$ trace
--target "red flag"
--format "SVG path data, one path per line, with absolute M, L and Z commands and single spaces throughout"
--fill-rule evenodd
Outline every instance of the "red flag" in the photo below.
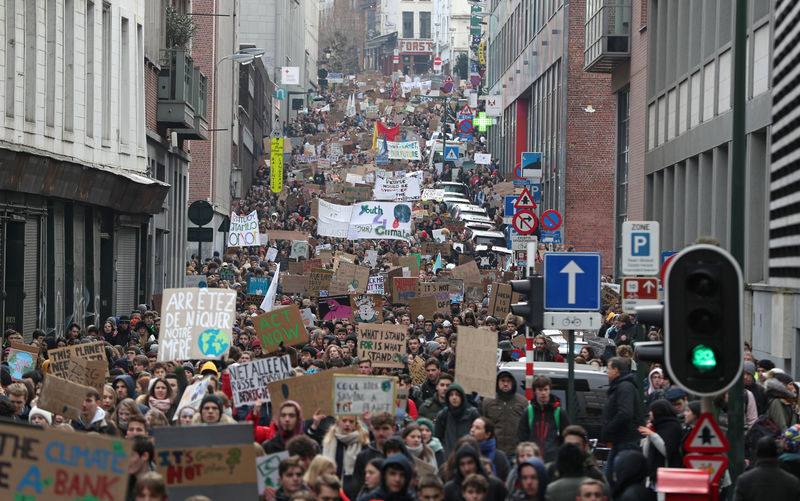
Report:
M 400 134 L 400 130 L 399 125 L 389 128 L 383 125 L 380 121 L 376 121 L 377 132 L 377 136 L 383 136 L 390 141 L 394 141 L 395 137 Z

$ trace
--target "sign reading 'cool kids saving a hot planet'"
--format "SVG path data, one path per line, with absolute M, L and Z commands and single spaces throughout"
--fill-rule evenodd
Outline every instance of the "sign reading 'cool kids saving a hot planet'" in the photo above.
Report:
M 409 204 L 371 201 L 354 205 L 351 217 L 348 238 L 352 240 L 359 239 L 394 239 L 407 240 L 412 236 L 411 229 L 411 208 Z

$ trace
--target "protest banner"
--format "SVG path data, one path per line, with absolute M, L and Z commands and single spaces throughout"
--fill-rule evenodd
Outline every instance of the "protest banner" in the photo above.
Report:
M 290 259 L 308 258 L 309 244 L 307 241 L 293 241 L 290 253 Z
M 411 177 L 389 178 L 378 176 L 375 181 L 373 192 L 373 196 L 375 200 L 388 200 L 392 201 L 413 200 L 417 200 L 421 197 L 420 184 L 418 177 Z
M 19 343 L 11 342 L 8 358 L 8 362 L 11 376 L 14 380 L 22 380 L 23 374 L 31 370 L 36 369 L 37 361 L 39 353 L 39 347 L 27 345 Z
M 342 196 L 345 201 L 354 202 L 359 202 L 368 201 L 372 195 L 372 187 L 365 184 L 359 184 L 355 185 L 349 184 L 345 184 L 342 192 Z
M 247 293 L 249 294 L 264 295 L 268 289 L 270 284 L 271 278 L 269 277 L 247 276 Z
M 81 421 L 82 404 L 90 387 L 49 374 L 44 379 L 37 404 L 40 408 L 76 421 Z
M 108 377 L 109 375 L 106 356 L 103 342 L 99 341 L 90 343 L 82 343 L 61 348 L 49 350 L 48 354 L 50 362 L 49 366 L 48 373 L 64 379 L 70 379 L 70 360 L 80 358 L 88 360 L 96 360 L 103 361 L 106 365 L 103 373 L 103 377 Z M 201 289 L 188 289 L 195 292 Z
M 416 296 L 416 286 L 418 279 L 416 278 L 395 277 L 393 280 L 392 293 L 392 303 L 408 303 L 409 299 Z
M 305 294 L 308 287 L 309 277 L 301 275 L 294 275 L 284 274 L 281 278 L 281 283 L 283 294 Z
M 347 262 L 340 262 L 331 280 L 328 290 L 329 295 L 340 295 L 358 293 L 365 293 L 369 278 L 370 268 L 357 265 Z
M 359 360 L 368 359 L 372 361 L 374 367 L 400 368 L 404 366 L 403 359 L 406 352 L 406 336 L 407 327 L 400 325 L 385 324 L 357 323 L 358 346 L 357 351 Z
M 264 353 L 269 353 L 279 350 L 282 344 L 286 347 L 308 342 L 309 338 L 298 307 L 295 303 L 288 306 L 282 307 L 252 318 L 254 327 L 260 341 Z
M 325 297 L 329 288 L 333 273 L 331 270 L 319 269 L 315 269 L 310 272 L 309 281 L 307 292 L 307 295 L 314 297 Z M 324 295 L 320 294 L 324 290 Z
M 510 310 L 512 290 L 511 289 L 511 285 L 507 283 L 492 283 L 490 299 L 488 310 L 489 315 L 502 320 L 508 314 Z
M 437 311 L 437 301 L 432 297 L 427 297 L 417 296 L 409 299 L 409 306 L 412 322 L 416 321 L 419 315 L 422 315 L 425 320 L 432 320 L 434 315 Z
M 347 238 L 353 206 L 349 205 L 336 205 L 320 199 L 318 200 L 317 233 L 320 236 L 328 236 L 338 238 Z
M 458 339 L 456 363 L 456 377 L 468 395 L 474 391 L 481 395 L 490 395 L 495 392 L 497 351 L 496 338 L 495 334 L 488 330 L 469 327 L 458 326 Z M 489 338 L 495 339 L 489 343 Z
M 210 377 L 206 377 L 200 381 L 187 386 L 182 395 L 175 413 L 173 417 L 173 421 L 177 421 L 182 410 L 187 407 L 191 407 L 198 410 L 205 394 L 207 394 L 207 390 L 210 383 Z
M 220 359 L 225 357 L 231 344 L 231 330 L 235 316 L 236 292 L 231 290 L 201 288 L 203 289 L 164 289 L 164 310 L 162 316 L 158 356 L 158 361 L 186 360 L 191 359 Z
M 351 217 L 348 236 L 350 240 L 369 239 L 394 239 L 407 240 L 412 236 L 411 229 L 411 205 L 402 203 L 382 202 L 370 201 L 354 205 Z
M 233 394 L 234 406 L 238 407 L 254 403 L 258 400 L 265 402 L 271 400 L 267 388 L 268 383 L 290 377 L 292 373 L 292 366 L 289 354 L 278 357 L 260 358 L 248 363 L 233 364 L 228 367 L 230 375 L 231 390 Z
M 421 198 L 423 200 L 429 200 L 440 201 L 444 198 L 445 190 L 443 189 L 426 189 L 422 191 Z
M 286 240 L 308 240 L 309 236 L 302 233 L 298 231 L 282 230 L 273 230 L 271 229 L 266 232 L 269 241 Z
M 355 294 L 350 295 L 351 313 L 351 319 L 357 322 L 371 323 L 376 322 L 383 322 L 383 300 L 382 296 L 374 294 Z
M 394 416 L 397 385 L 397 378 L 392 376 L 373 376 L 336 374 L 333 378 L 334 387 L 332 411 L 332 416 L 355 415 L 360 416 L 365 412 L 375 413 L 382 412 L 387 412 Z
M 268 454 L 264 456 L 256 457 L 256 468 L 258 477 L 257 484 L 257 496 L 263 495 L 264 487 L 271 487 L 277 490 L 279 487 L 279 465 L 282 460 L 289 457 L 288 451 L 283 451 L 271 454 Z
M 491 164 L 491 154 L 489 153 L 475 153 L 474 156 L 474 160 L 475 164 L 482 165 L 487 165 Z
M 11 501 L 59 500 L 82 500 L 125 501 L 127 497 L 128 471 L 132 445 L 131 441 L 105 435 L 69 432 L 47 427 L 43 429 L 35 427 L 14 425 L 10 423 L 0 423 L 0 430 L 5 446 L 0 447 L 0 463 L 2 474 L 0 485 L 0 499 Z
M 409 141 L 403 142 L 387 141 L 388 159 L 399 160 L 421 160 L 420 145 L 419 141 Z M 380 150 L 383 148 L 383 139 L 377 139 L 377 149 Z
M 243 305 L 247 308 L 251 304 L 255 305 L 258 309 L 266 296 L 263 294 L 247 294 Z
M 315 268 L 322 268 L 322 263 L 321 259 L 317 258 L 318 259 L 308 259 L 301 261 L 302 267 L 302 274 L 305 275 L 311 272 Z
M 228 237 L 228 246 L 246 247 L 251 246 L 260 246 L 260 239 L 258 213 L 255 210 L 246 216 L 240 216 L 233 212 L 230 217 L 230 225 Z
M 333 379 L 334 374 L 357 374 L 358 366 L 348 366 L 348 367 L 323 370 L 313 374 L 290 378 L 274 382 L 268 384 L 268 389 L 272 399 L 272 409 L 278 409 L 287 400 L 293 400 L 306 412 L 312 414 L 318 408 L 327 414 L 332 407 Z
M 338 319 L 350 318 L 352 314 L 349 295 L 340 295 L 338 296 L 329 296 L 324 298 L 320 298 L 318 305 L 319 318 L 324 321 L 332 321 Z
M 167 486 L 167 493 L 170 499 L 185 499 L 200 494 L 216 499 L 252 499 L 257 480 L 255 453 L 253 446 L 253 428 L 250 423 L 235 424 L 217 424 L 199 427 L 157 427 L 153 429 L 156 471 L 163 476 Z
M 382 275 L 373 275 L 369 277 L 366 293 L 370 294 L 375 294 L 384 295 L 385 291 L 384 282 L 385 284 L 385 275 L 381 274 Z

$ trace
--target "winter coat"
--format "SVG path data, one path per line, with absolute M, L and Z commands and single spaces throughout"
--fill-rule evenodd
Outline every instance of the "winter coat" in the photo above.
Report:
M 417 497 L 409 487 L 413 474 L 412 464 L 406 456 L 402 454 L 395 454 L 385 460 L 381 468 L 381 478 L 380 485 L 375 489 L 359 497 L 357 501 L 371 501 L 375 500 L 386 501 L 416 501 Z M 386 485 L 386 471 L 389 466 L 400 467 L 405 471 L 405 484 L 400 492 L 390 494 Z
M 97 432 L 101 434 L 117 435 L 117 430 L 114 424 L 107 416 L 105 411 L 98 406 L 90 423 L 86 424 L 81 421 L 71 421 L 71 424 L 76 431 Z
M 463 457 L 470 456 L 475 460 L 477 467 L 476 473 L 485 477 L 489 484 L 489 489 L 485 501 L 501 501 L 505 500 L 507 493 L 506 488 L 501 480 L 496 477 L 489 474 L 483 469 L 479 453 L 470 444 L 465 444 L 460 447 L 456 453 L 456 459 L 454 463 L 455 472 L 451 480 L 446 483 L 444 487 L 445 495 L 445 501 L 465 501 L 461 494 L 461 486 L 464 478 L 457 466 Z
M 418 416 L 434 421 L 435 421 L 438 414 L 447 406 L 439 401 L 438 393 L 434 395 L 434 396 L 424 401 L 418 409 Z
M 427 378 L 423 383 L 419 385 L 419 392 L 418 396 L 420 403 L 421 403 L 433 397 L 437 397 L 437 392 L 436 388 L 437 382 L 432 382 Z
M 462 396 L 462 403 L 458 408 L 446 407 L 438 414 L 436 418 L 434 434 L 441 442 L 446 454 L 449 455 L 453 450 L 459 438 L 469 433 L 473 421 L 480 416 L 478 410 L 467 402 L 463 388 L 457 383 L 452 383 L 448 388 L 448 394 L 452 391 L 456 391 Z
M 563 477 L 548 484 L 545 496 L 545 501 L 574 501 L 579 493 L 580 484 L 589 477 L 578 476 L 580 477 Z
M 658 467 L 682 468 L 683 464 L 681 452 L 682 440 L 682 431 L 680 423 L 671 404 L 665 400 L 656 400 L 650 407 L 654 417 L 653 424 L 656 433 L 647 437 L 644 452 L 647 458 L 648 468 L 648 473 L 652 486 L 656 481 Z
M 767 415 L 775 424 L 779 430 L 783 430 L 798 423 L 798 417 L 792 405 L 783 402 L 782 399 L 791 399 L 795 398 L 794 394 L 785 387 L 785 385 L 775 378 L 771 378 L 766 381 L 765 385 L 768 402 Z
M 614 501 L 656 501 L 657 497 L 656 492 L 644 486 L 644 482 L 648 472 L 646 459 L 640 451 L 636 450 L 623 450 L 616 457 L 614 466 L 616 477 L 614 493 L 613 497 Z
M 735 490 L 734 501 L 755 501 L 767 498 L 771 501 L 796 501 L 800 492 L 800 479 L 780 468 L 777 460 L 767 460 L 763 459 L 757 461 L 754 468 L 742 474 L 738 479 Z
M 538 486 L 537 494 L 535 500 L 530 500 L 524 491 L 519 481 L 516 481 L 514 485 L 508 487 L 514 489 L 512 493 L 509 497 L 509 501 L 544 501 L 546 492 L 549 484 L 549 480 L 545 466 L 539 458 L 533 457 L 517 465 L 515 471 L 517 479 L 521 478 L 520 469 L 527 465 L 531 465 L 537 470 Z
M 545 462 L 555 461 L 558 453 L 558 449 L 563 441 L 562 434 L 564 429 L 570 424 L 566 412 L 560 408 L 560 401 L 555 395 L 551 393 L 549 402 L 544 407 L 534 400 L 533 404 L 533 429 L 529 425 L 527 406 L 519 422 L 517 436 L 518 442 L 531 441 L 539 444 Z M 559 412 L 559 422 L 557 427 L 555 416 L 555 412 Z
M 602 415 L 601 441 L 613 443 L 638 442 L 641 438 L 637 428 L 644 423 L 644 413 L 641 398 L 636 385 L 634 376 L 631 372 L 624 375 L 620 375 L 611 382 L 607 391 L 608 398 L 604 407 Z
M 498 375 L 498 381 L 501 376 L 510 376 L 512 380 L 512 389 L 507 393 L 502 393 L 496 387 L 496 397 L 484 399 L 482 403 L 481 414 L 491 420 L 495 425 L 495 434 L 497 449 L 501 450 L 508 456 L 515 455 L 519 422 L 522 417 L 526 415 L 528 401 L 521 395 L 517 394 L 517 387 L 516 380 L 509 371 L 501 371 Z
M 363 448 L 358 454 L 356 458 L 354 471 L 353 474 L 353 480 L 356 485 L 360 486 L 364 485 L 366 467 L 371 460 L 377 458 L 385 458 L 385 454 L 380 450 L 377 447 L 374 441 Z

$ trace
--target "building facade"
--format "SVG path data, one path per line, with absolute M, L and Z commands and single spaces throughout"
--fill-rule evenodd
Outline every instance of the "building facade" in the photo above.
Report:
M 456 59 L 459 53 L 469 56 L 470 40 L 470 6 L 467 0 L 433 0 L 434 32 L 434 55 L 442 58 L 442 71 L 446 74 L 453 73 Z
M 150 177 L 145 122 L 144 69 L 144 2 L 140 0 L 97 2 L 78 0 L 5 1 L 0 36 L 2 122 L 0 128 L 0 283 L 3 291 L 2 308 L 4 327 L 19 329 L 28 340 L 35 327 L 61 336 L 69 323 L 99 324 L 111 314 L 128 314 L 139 303 L 147 302 L 151 287 L 146 265 L 154 256 L 147 239 L 152 216 L 161 212 L 170 185 Z
M 562 241 L 578 251 L 601 251 L 603 274 L 612 274 L 614 263 L 614 244 L 612 228 L 614 224 L 615 127 L 617 112 L 616 96 L 598 89 L 609 89 L 610 75 L 584 72 L 586 1 L 566 1 L 525 2 L 518 0 L 491 0 L 488 21 L 486 89 L 489 95 L 500 96 L 504 109 L 502 115 L 488 133 L 488 149 L 498 161 L 502 172 L 509 176 L 520 162 L 521 152 L 542 152 L 542 203 L 539 210 L 554 209 L 562 214 Z

